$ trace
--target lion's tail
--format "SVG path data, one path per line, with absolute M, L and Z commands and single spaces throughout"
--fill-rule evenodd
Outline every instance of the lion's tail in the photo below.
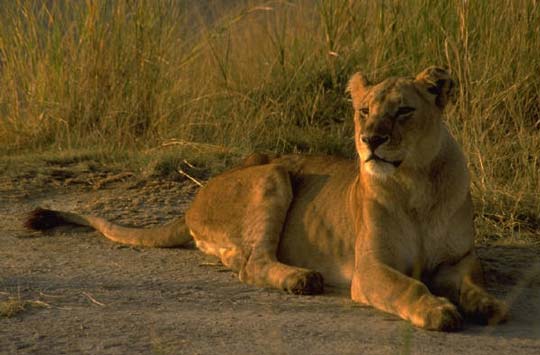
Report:
M 106 237 L 111 240 L 120 243 L 138 246 L 157 247 L 173 247 L 180 246 L 192 240 L 188 229 L 185 223 L 184 217 L 179 218 L 172 221 L 167 224 L 153 228 L 131 228 L 118 225 L 99 217 L 84 215 L 68 212 L 37 208 L 29 214 L 24 224 L 29 229 L 44 231 L 63 225 L 72 225 L 89 226 L 100 232 Z

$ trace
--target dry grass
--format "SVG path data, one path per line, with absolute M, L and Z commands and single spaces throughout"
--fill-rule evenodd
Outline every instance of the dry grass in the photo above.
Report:
M 26 303 L 27 302 L 16 299 L 11 299 L 6 301 L 0 302 L 0 317 L 5 317 L 10 318 L 24 311 L 26 307 Z
M 31 308 L 49 308 L 50 306 L 44 302 L 40 301 L 33 301 L 23 300 L 19 298 L 12 298 L 4 301 L 0 301 L 0 318 L 3 317 L 10 318 L 15 316 Z
M 374 81 L 390 75 L 411 75 L 431 64 L 447 65 L 459 81 L 458 103 L 447 112 L 447 121 L 469 158 L 480 236 L 488 240 L 520 242 L 524 239 L 538 241 L 540 215 L 540 3 L 526 0 L 432 1 L 428 0 L 394 1 L 222 1 L 218 7 L 205 6 L 203 2 L 161 1 L 64 1 L 0 0 L 0 141 L 2 154 L 19 154 L 44 150 L 65 152 L 83 148 L 150 156 L 169 150 L 166 167 L 196 157 L 237 156 L 256 150 L 283 152 L 319 152 L 353 156 L 351 106 L 344 92 L 348 76 L 361 67 Z

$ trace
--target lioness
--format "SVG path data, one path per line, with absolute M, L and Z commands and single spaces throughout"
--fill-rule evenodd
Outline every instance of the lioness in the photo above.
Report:
M 354 108 L 355 142 L 359 160 L 353 161 L 334 157 L 293 155 L 273 158 L 255 154 L 242 166 L 213 178 L 200 191 L 184 216 L 162 227 L 141 229 L 123 227 L 97 217 L 57 211 L 38 209 L 25 221 L 28 227 L 42 231 L 62 224 L 90 225 L 113 241 L 127 244 L 158 247 L 180 246 L 193 238 L 199 250 L 218 257 L 225 266 L 237 272 L 241 281 L 254 285 L 278 288 L 297 294 L 317 294 L 323 292 L 323 279 L 330 285 L 350 287 L 352 299 L 409 320 L 415 326 L 432 330 L 452 331 L 462 327 L 462 314 L 483 323 L 494 324 L 506 320 L 507 306 L 483 291 L 481 267 L 473 246 L 474 236 L 468 174 L 464 155 L 443 123 L 442 114 L 454 91 L 454 83 L 445 69 L 429 67 L 414 78 L 392 77 L 372 86 L 360 72 L 353 75 L 348 86 Z

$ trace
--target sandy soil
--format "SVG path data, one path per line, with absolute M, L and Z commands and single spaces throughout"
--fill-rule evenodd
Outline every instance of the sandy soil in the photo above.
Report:
M 479 251 L 487 271 L 490 291 L 511 303 L 512 317 L 508 323 L 497 327 L 483 327 L 467 323 L 463 332 L 448 334 L 418 330 L 390 315 L 352 303 L 346 293 L 331 289 L 323 296 L 294 296 L 277 291 L 246 286 L 216 261 L 191 248 L 179 249 L 144 249 L 115 245 L 87 229 L 61 230 L 49 235 L 27 232 L 20 227 L 21 216 L 34 207 L 41 206 L 98 214 L 130 225 L 145 226 L 166 221 L 181 213 L 198 188 L 189 181 L 160 180 L 110 172 L 75 163 L 50 166 L 46 169 L 0 174 L 0 302 L 12 298 L 42 302 L 40 307 L 34 306 L 11 318 L 0 318 L 0 354 L 352 354 L 540 354 L 540 249 L 529 247 L 480 246 Z

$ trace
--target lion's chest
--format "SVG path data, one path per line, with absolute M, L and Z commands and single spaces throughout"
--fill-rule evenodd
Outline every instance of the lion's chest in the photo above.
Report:
M 396 232 L 401 233 L 402 243 L 407 245 L 409 249 L 404 261 L 406 268 L 417 268 L 421 265 L 422 271 L 434 271 L 440 264 L 455 262 L 469 252 L 473 245 L 472 207 L 468 193 L 468 183 L 466 177 L 454 178 L 454 184 L 435 183 L 434 178 L 417 178 L 414 183 L 404 184 L 405 188 L 401 190 L 401 204 L 397 208 L 396 219 L 399 226 Z
M 467 235 L 465 226 L 455 225 L 451 225 L 449 220 L 446 221 L 436 220 L 426 221 L 420 225 L 418 236 L 421 242 L 418 248 L 418 252 L 423 264 L 423 269 L 429 272 L 434 270 L 440 265 L 444 263 L 451 263 L 456 261 L 465 255 L 470 249 L 472 245 L 472 241 Z
M 402 229 L 407 231 L 404 236 L 406 240 L 410 241 L 409 245 L 413 245 L 414 250 L 410 255 L 412 257 L 407 260 L 409 268 L 420 265 L 423 272 L 430 272 L 436 269 L 440 265 L 444 263 L 452 263 L 457 261 L 470 251 L 473 246 L 473 234 L 471 209 L 467 201 L 463 201 L 462 205 L 457 208 L 451 206 L 451 204 L 441 204 L 433 206 L 428 210 L 418 213 L 413 210 L 407 214 L 407 221 L 403 223 L 408 227 Z

